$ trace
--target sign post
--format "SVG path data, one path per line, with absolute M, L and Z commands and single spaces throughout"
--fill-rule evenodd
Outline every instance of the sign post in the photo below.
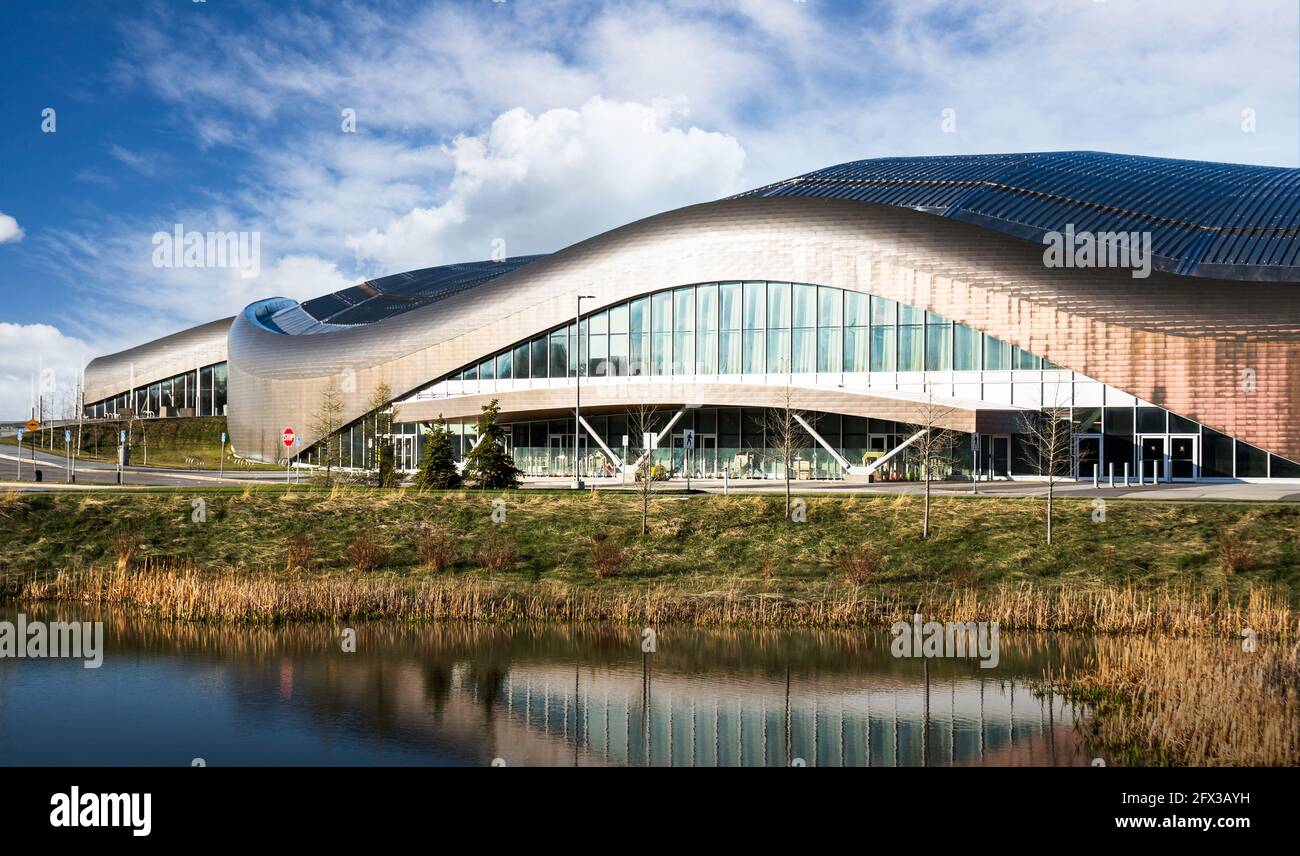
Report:
M 36 450 L 40 437 L 38 432 L 41 425 L 40 421 L 35 418 L 31 418 L 25 424 L 26 431 L 33 436 L 31 452 L 32 467 L 35 478 L 37 464 L 35 456 Z M 21 447 L 20 449 L 20 458 L 21 456 Z
M 286 449 L 286 484 L 289 484 L 291 469 L 290 465 L 291 457 L 289 450 L 294 446 L 297 435 L 292 427 L 287 427 L 282 431 L 281 440 Z
M 219 480 L 223 480 L 224 468 L 224 449 L 226 442 L 227 436 L 225 432 L 221 432 L 220 439 L 219 472 Z
M 65 428 L 65 470 L 66 480 L 69 484 L 74 480 L 71 465 L 72 458 L 71 453 L 71 431 Z
M 127 433 L 125 429 L 121 429 L 119 436 L 118 465 L 117 470 L 117 482 L 119 485 L 123 483 L 123 467 L 129 453 L 126 444 Z

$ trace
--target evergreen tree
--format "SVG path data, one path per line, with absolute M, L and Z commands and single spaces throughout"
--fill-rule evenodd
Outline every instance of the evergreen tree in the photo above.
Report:
M 414 479 L 415 486 L 422 489 L 427 488 L 444 489 L 460 487 L 462 479 L 456 469 L 451 434 L 444 419 L 440 416 L 430 433 L 424 436 L 425 442 L 420 467 Z
M 482 407 L 482 411 L 477 423 L 477 444 L 466 457 L 466 479 L 475 487 L 491 489 L 514 488 L 519 487 L 521 474 L 505 447 L 503 430 L 497 421 L 499 410 L 498 399 L 493 399 L 489 404 Z
M 381 439 L 376 448 L 377 474 L 377 483 L 379 487 L 388 488 L 397 487 L 400 481 L 400 476 L 396 469 L 395 448 L 393 443 L 385 439 Z

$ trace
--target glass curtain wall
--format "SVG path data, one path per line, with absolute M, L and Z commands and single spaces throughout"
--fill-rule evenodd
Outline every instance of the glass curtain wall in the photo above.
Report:
M 714 282 L 663 290 L 590 313 L 583 317 L 580 331 L 571 323 L 454 372 L 448 380 L 572 378 L 578 370 L 577 335 L 582 335 L 582 373 L 590 377 L 829 373 L 1035 370 L 1054 367 L 1037 356 L 937 314 L 864 293 L 796 282 Z

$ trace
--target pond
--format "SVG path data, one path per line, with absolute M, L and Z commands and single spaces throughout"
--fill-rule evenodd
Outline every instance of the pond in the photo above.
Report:
M 239 627 L 161 622 L 145 616 L 80 609 L 25 606 L 25 621 L 104 621 L 103 666 L 85 669 L 81 659 L 0 659 L 0 765 L 550 765 L 757 766 L 1088 765 L 1092 760 L 1075 722 L 1081 715 L 1058 696 L 1038 697 L 1028 685 L 1050 665 L 1078 664 L 1091 648 L 1085 636 L 1002 634 L 998 667 L 982 669 L 976 660 L 894 658 L 886 629 L 806 630 L 658 628 L 652 653 L 643 652 L 642 628 L 626 626 L 363 623 Z M 17 622 L 18 607 L 0 606 L 0 621 Z

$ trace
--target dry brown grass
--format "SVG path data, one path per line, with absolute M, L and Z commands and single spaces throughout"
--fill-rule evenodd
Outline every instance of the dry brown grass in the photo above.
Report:
M 989 593 L 938 584 L 919 601 L 886 591 L 829 585 L 822 596 L 791 598 L 771 594 L 768 584 L 749 575 L 609 588 L 545 579 L 525 582 L 464 576 L 416 580 L 396 576 L 368 577 L 356 574 L 280 575 L 261 569 L 203 573 L 191 564 L 145 564 L 123 568 L 90 566 L 78 572 L 62 571 L 52 579 L 22 582 L 19 598 L 35 601 L 73 601 L 136 606 L 165 618 L 246 622 L 328 619 L 359 616 L 410 619 L 437 619 L 677 622 L 700 625 L 815 626 L 825 627 L 882 624 L 909 619 L 917 610 L 937 620 L 996 621 L 1006 630 L 1049 631 L 1070 630 L 1109 634 L 1236 637 L 1241 627 L 1251 627 L 1263 638 L 1296 639 L 1300 633 L 1300 619 L 1274 592 L 1256 587 L 1241 603 L 1172 588 L 1150 593 L 1122 587 L 1082 591 L 1031 586 L 1003 586 Z M 512 568 L 518 557 L 512 541 L 500 535 L 476 549 L 478 564 Z
M 624 570 L 626 563 L 625 549 L 618 542 L 608 537 L 604 532 L 591 539 L 591 565 L 596 579 L 602 579 L 619 573 Z
M 1300 763 L 1300 661 L 1296 645 L 1262 641 L 1255 652 L 1244 651 L 1241 641 L 1149 637 L 1101 646 L 1079 671 L 1064 671 L 1048 678 L 1068 694 L 1088 702 L 1095 712 L 1088 724 L 1092 737 L 1124 763 L 1208 766 L 1294 766 Z
M 357 572 L 369 573 L 378 569 L 386 559 L 387 551 L 369 530 L 363 530 L 348 540 L 344 552 L 350 567 Z
M 427 526 L 422 528 L 417 543 L 417 552 L 423 566 L 434 573 L 442 573 L 454 567 L 456 559 L 456 540 L 444 527 L 431 527 Z

